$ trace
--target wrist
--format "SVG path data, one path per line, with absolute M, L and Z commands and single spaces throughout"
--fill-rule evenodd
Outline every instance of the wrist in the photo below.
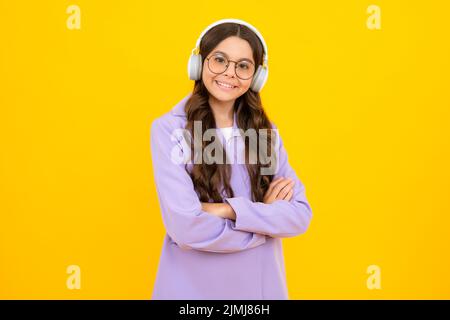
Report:
M 223 203 L 222 205 L 223 209 L 222 209 L 224 217 L 225 218 L 232 220 L 236 220 L 236 214 L 232 206 L 227 203 Z
M 236 215 L 233 209 L 230 204 L 224 203 L 211 203 L 203 202 L 201 203 L 202 207 L 202 210 L 210 214 L 215 215 L 222 218 L 234 220 L 236 219 Z

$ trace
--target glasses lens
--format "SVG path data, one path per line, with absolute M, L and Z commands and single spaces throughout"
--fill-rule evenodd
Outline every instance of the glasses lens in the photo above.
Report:
M 245 61 L 241 61 L 237 63 L 236 68 L 236 75 L 240 78 L 246 80 L 244 79 L 248 79 L 252 77 L 255 69 L 253 64 L 251 62 Z
M 228 62 L 228 61 L 225 56 L 219 55 L 213 55 L 209 58 L 208 62 L 208 66 L 213 73 L 222 73 L 226 70 Z

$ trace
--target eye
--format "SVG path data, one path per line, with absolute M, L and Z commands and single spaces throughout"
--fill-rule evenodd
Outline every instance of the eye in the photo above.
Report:
M 225 59 L 223 57 L 217 56 L 213 59 L 217 62 L 220 63 L 225 63 Z
M 248 64 L 246 63 L 241 63 L 237 66 L 239 66 L 239 68 L 244 69 L 245 69 L 245 70 L 249 68 Z

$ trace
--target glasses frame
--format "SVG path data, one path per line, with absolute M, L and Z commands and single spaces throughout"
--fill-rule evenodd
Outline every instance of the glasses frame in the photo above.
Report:
M 206 58 L 207 62 L 208 68 L 212 73 L 217 74 L 221 74 L 227 71 L 230 64 L 230 62 L 234 62 L 235 68 L 234 72 L 237 77 L 242 80 L 246 80 L 251 79 L 254 75 L 256 71 L 256 68 L 254 63 L 253 62 L 246 59 L 244 59 L 237 61 L 230 60 L 227 56 L 221 53 L 215 53 Z M 243 61 L 245 61 L 244 60 L 252 64 L 254 67 L 253 73 L 250 77 L 246 78 L 241 78 L 237 73 L 237 66 L 238 62 Z M 212 71 L 210 66 L 209 63 L 210 58 L 215 57 L 215 56 L 219 56 L 224 58 L 227 62 L 226 67 L 224 70 L 224 71 L 218 73 Z

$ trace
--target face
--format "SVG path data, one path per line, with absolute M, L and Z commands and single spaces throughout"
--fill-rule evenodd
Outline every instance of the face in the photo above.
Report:
M 205 85 L 211 96 L 216 99 L 223 102 L 232 101 L 242 95 L 248 90 L 253 79 L 253 76 L 245 80 L 238 78 L 236 74 L 235 63 L 230 61 L 229 61 L 229 65 L 225 72 L 218 74 L 211 72 L 208 66 L 208 61 L 206 58 L 214 59 L 213 55 L 219 52 L 229 60 L 230 60 L 239 62 L 244 59 L 253 63 L 254 69 L 256 69 L 255 63 L 253 56 L 252 50 L 248 42 L 238 37 L 233 36 L 225 39 L 214 48 L 203 61 L 202 74 L 202 78 Z M 242 66 L 249 62 L 242 61 L 241 67 Z M 232 88 L 228 88 L 231 84 Z

